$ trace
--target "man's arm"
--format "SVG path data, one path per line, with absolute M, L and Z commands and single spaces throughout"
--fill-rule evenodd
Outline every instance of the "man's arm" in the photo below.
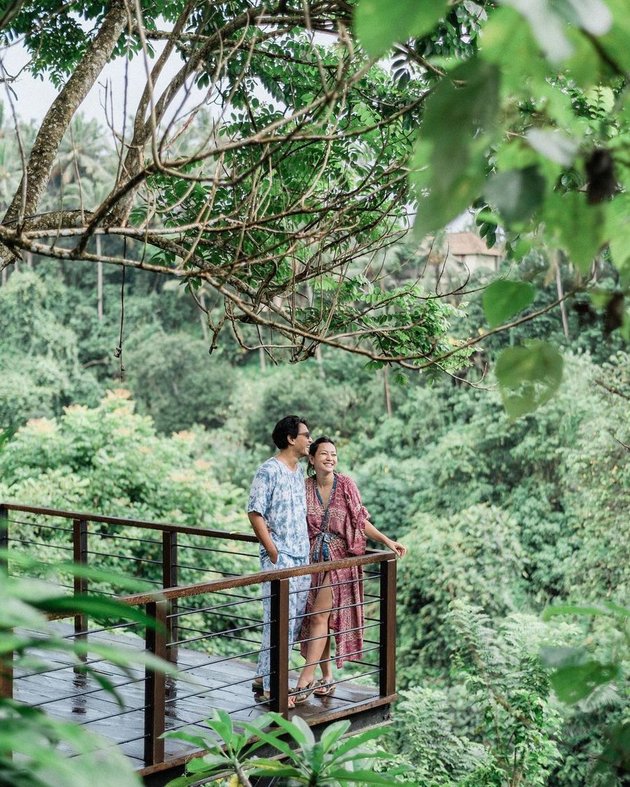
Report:
M 275 564 L 278 558 L 278 551 L 272 539 L 264 517 L 259 512 L 248 512 L 248 517 L 255 534 L 263 548 L 265 549 L 272 563 Z

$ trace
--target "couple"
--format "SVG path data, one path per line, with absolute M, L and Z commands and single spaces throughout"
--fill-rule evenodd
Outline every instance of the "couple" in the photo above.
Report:
M 317 562 L 364 554 L 367 538 L 379 541 L 400 556 L 405 555 L 406 547 L 381 533 L 371 524 L 355 483 L 347 476 L 336 473 L 337 455 L 333 441 L 325 436 L 313 441 L 306 420 L 297 416 L 287 416 L 277 423 L 271 436 L 279 452 L 260 466 L 253 479 L 248 505 L 248 517 L 260 544 L 261 570 L 291 568 Z M 360 660 L 363 638 L 363 605 L 362 568 L 356 567 L 295 577 L 290 580 L 289 611 L 289 644 L 301 639 L 301 651 L 307 662 L 289 699 L 290 708 L 307 700 L 311 695 L 326 696 L 334 691 L 329 632 L 335 635 L 337 667 L 341 667 L 345 660 Z M 263 640 L 257 670 L 263 681 L 253 685 L 268 696 L 270 664 L 269 635 L 270 605 L 269 593 L 263 593 Z M 299 461 L 308 455 L 309 477 L 305 480 Z M 323 677 L 316 681 L 315 672 L 318 663 Z

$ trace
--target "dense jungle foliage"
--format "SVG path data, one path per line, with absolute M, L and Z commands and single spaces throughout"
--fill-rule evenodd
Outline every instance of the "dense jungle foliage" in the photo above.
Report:
M 620 784 L 622 770 L 593 775 L 609 730 L 628 717 L 628 680 L 604 684 L 585 700 L 569 706 L 560 702 L 551 687 L 545 649 L 582 648 L 605 664 L 614 659 L 627 667 L 622 623 L 613 615 L 590 619 L 564 617 L 543 621 L 540 616 L 548 604 L 625 602 L 628 596 L 630 545 L 626 523 L 628 503 L 628 356 L 595 313 L 585 322 L 577 301 L 570 309 L 568 339 L 556 314 L 493 338 L 482 363 L 521 334 L 545 330 L 564 346 L 570 369 L 556 398 L 517 422 L 507 418 L 492 379 L 467 368 L 466 376 L 395 376 L 329 350 L 301 365 L 273 365 L 227 341 L 210 358 L 197 315 L 180 292 L 146 276 L 126 278 L 122 377 L 114 349 L 119 339 L 121 275 L 105 274 L 103 317 L 98 319 L 95 283 L 85 270 L 68 268 L 61 278 L 47 262 L 38 260 L 11 275 L 0 291 L 3 444 L 0 453 L 0 498 L 34 504 L 237 530 L 247 528 L 244 512 L 249 481 L 257 464 L 271 453 L 270 426 L 287 411 L 303 413 L 315 434 L 326 433 L 338 440 L 341 469 L 355 476 L 376 525 L 409 545 L 410 553 L 399 565 L 399 684 L 403 693 L 396 712 L 395 738 L 400 760 L 413 762 L 423 785 L 545 785 Z M 475 292 L 451 306 L 449 330 L 457 331 L 480 306 Z M 226 555 L 223 570 L 235 570 L 234 558 Z
M 200 6 L 175 0 L 94 3 L 8 0 L 0 12 L 0 44 L 25 46 L 32 75 L 49 78 L 60 91 L 40 123 L 22 124 L 14 117 L 17 75 L 2 74 L 9 88 L 0 119 L 0 500 L 246 531 L 245 501 L 253 469 L 273 451 L 268 432 L 279 417 L 294 411 L 337 441 L 341 469 L 355 476 L 375 525 L 410 547 L 399 567 L 398 681 L 401 692 L 390 746 L 407 781 L 425 787 L 622 787 L 630 774 L 628 457 L 630 229 L 628 201 L 630 132 L 628 0 L 539 2 L 374 0 L 263 4 L 232 0 Z M 109 132 L 78 110 L 107 62 L 140 56 L 154 64 L 143 94 L 118 128 L 112 112 Z M 444 227 L 467 209 L 487 242 L 505 244 L 506 259 L 499 271 L 477 272 L 442 287 Z M 2 634 L 13 630 L 12 609 L 29 607 L 29 587 L 3 576 Z M 240 571 L 252 564 L 226 554 L 217 570 Z M 164 85 L 153 82 L 170 56 L 178 63 Z M 28 718 L 3 720 L 28 738 Z M 0 756 L 7 783 L 16 784 L 10 758 Z M 56 740 L 44 717 L 38 741 Z M 42 786 L 35 773 L 18 784 Z

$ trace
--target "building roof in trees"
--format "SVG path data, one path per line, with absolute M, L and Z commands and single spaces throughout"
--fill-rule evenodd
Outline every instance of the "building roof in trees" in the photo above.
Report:
M 454 256 L 483 255 L 498 257 L 503 257 L 503 249 L 496 247 L 489 248 L 481 237 L 469 231 L 450 233 L 446 236 L 446 244 L 450 253 Z

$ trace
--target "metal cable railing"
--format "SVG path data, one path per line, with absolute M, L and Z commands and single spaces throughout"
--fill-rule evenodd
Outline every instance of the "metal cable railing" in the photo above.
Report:
M 202 724 L 214 707 L 226 709 L 236 724 L 271 709 L 286 713 L 297 673 L 290 679 L 290 670 L 304 667 L 304 660 L 291 662 L 295 649 L 325 636 L 309 636 L 292 644 L 289 632 L 305 615 L 289 615 L 290 599 L 299 592 L 291 587 L 292 578 L 326 571 L 358 568 L 362 578 L 361 595 L 352 603 L 338 603 L 327 611 L 364 610 L 361 625 L 348 625 L 336 634 L 355 635 L 378 632 L 376 637 L 363 638 L 361 647 L 343 655 L 355 665 L 354 673 L 334 680 L 336 718 L 378 703 L 388 704 L 394 694 L 395 584 L 395 557 L 389 553 L 375 552 L 326 564 L 262 572 L 258 570 L 258 544 L 252 533 L 223 533 L 213 530 L 6 504 L 0 506 L 0 548 L 7 549 L 9 571 L 13 555 L 27 555 L 34 545 L 41 563 L 55 564 L 45 558 L 72 552 L 73 562 L 107 571 L 105 578 L 91 579 L 64 569 L 57 580 L 60 590 L 114 597 L 126 605 L 143 608 L 154 624 L 138 637 L 142 624 L 111 619 L 92 626 L 81 610 L 53 615 L 65 629 L 62 639 L 82 643 L 81 657 L 72 657 L 68 650 L 49 651 L 49 669 L 21 669 L 17 660 L 11 688 L 25 698 L 37 681 L 47 680 L 48 690 L 28 703 L 49 710 L 70 706 L 72 713 L 87 715 L 80 722 L 101 731 L 115 727 L 115 738 L 126 753 L 150 766 L 163 761 L 176 743 L 161 738 L 162 732 Z M 128 671 L 98 652 L 104 646 L 129 654 L 141 648 L 177 666 L 177 672 L 167 676 L 148 667 Z M 269 703 L 261 705 L 259 696 L 248 699 L 254 679 L 269 680 Z M 152 589 L 131 595 L 120 595 L 130 576 Z M 263 647 L 263 602 L 271 606 L 269 647 Z M 257 663 L 262 650 L 268 652 L 269 669 L 260 675 Z M 327 585 L 340 591 L 357 580 L 344 579 Z M 128 726 L 140 713 L 143 719 L 143 734 Z M 110 688 L 114 689 L 125 704 L 120 708 Z M 29 572 L 20 561 L 16 572 Z M 65 576 L 72 577 L 72 585 L 63 581 Z M 201 575 L 203 582 L 188 581 Z M 51 569 L 42 564 L 42 575 Z

